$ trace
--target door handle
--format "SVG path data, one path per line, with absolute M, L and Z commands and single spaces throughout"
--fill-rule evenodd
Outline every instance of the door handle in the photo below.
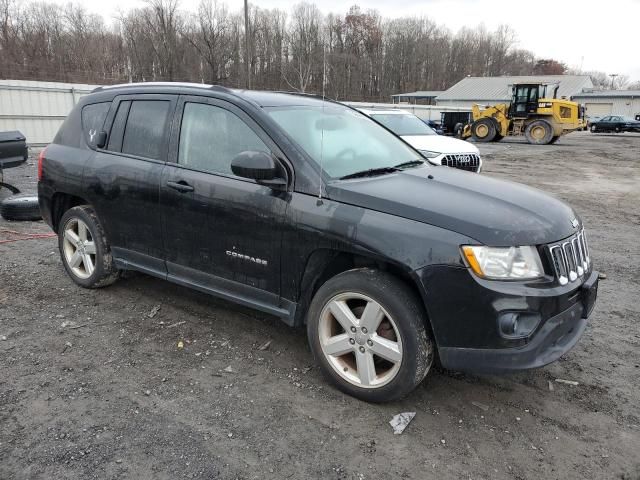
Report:
M 176 182 L 174 181 L 167 181 L 166 185 L 171 188 L 181 193 L 191 192 L 194 191 L 194 187 L 188 184 L 187 182 L 183 181 Z

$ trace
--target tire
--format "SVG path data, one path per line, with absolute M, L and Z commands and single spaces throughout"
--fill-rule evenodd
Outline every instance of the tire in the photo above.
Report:
M 591 133 L 595 133 L 597 132 L 597 128 L 596 125 L 591 125 L 590 129 Z
M 87 205 L 82 205 L 71 208 L 62 216 L 58 233 L 58 243 L 62 262 L 68 274 L 75 283 L 85 288 L 99 288 L 112 284 L 117 280 L 119 273 L 115 266 L 108 241 L 103 228 L 93 208 Z
M 453 130 L 454 134 L 455 137 L 460 139 L 463 137 L 464 129 L 464 124 L 462 123 L 456 123 Z
M 471 133 L 474 141 L 479 142 L 490 142 L 494 140 L 497 134 L 497 128 L 496 123 L 493 119 L 489 118 L 481 118 L 473 123 L 471 126 Z
M 435 350 L 434 344 L 426 329 L 424 309 L 420 301 L 403 282 L 386 273 L 371 269 L 355 269 L 336 275 L 321 286 L 314 296 L 307 315 L 307 330 L 310 347 L 325 376 L 338 389 L 352 396 L 368 402 L 385 402 L 395 400 L 408 394 L 423 380 L 433 363 Z M 371 315 L 372 322 L 363 321 L 364 311 L 369 308 L 380 315 Z M 374 326 L 367 330 L 362 323 Z M 345 313 L 335 316 L 334 311 Z M 381 351 L 389 360 L 379 355 Z
M 550 142 L 548 143 L 551 144 L 555 144 L 558 140 L 561 137 L 559 136 L 553 136 Z
M 494 139 L 494 142 L 500 142 L 504 137 L 503 135 L 497 134 L 496 135 Z
M 530 144 L 539 145 L 545 145 L 550 143 L 554 135 L 553 129 L 550 123 L 545 120 L 535 120 L 527 125 L 525 129 L 525 137 Z
M 32 194 L 20 194 L 7 197 L 0 204 L 0 215 L 7 220 L 22 221 L 32 221 L 41 220 L 41 215 L 38 201 L 38 197 Z
M 621 128 L 618 126 L 617 125 L 614 129 L 615 134 L 616 133 L 620 133 L 621 132 Z

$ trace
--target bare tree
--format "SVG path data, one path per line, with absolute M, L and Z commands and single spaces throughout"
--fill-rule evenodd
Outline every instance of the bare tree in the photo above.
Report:
M 122 13 L 113 24 L 107 25 L 103 18 L 88 13 L 82 5 L 49 3 L 38 0 L 0 0 L 0 75 L 6 78 L 16 78 L 95 83 L 158 80 L 182 80 L 217 83 L 240 88 L 246 84 L 245 41 L 249 43 L 249 65 L 253 88 L 321 92 L 324 83 L 327 96 L 339 99 L 366 100 L 387 100 L 392 93 L 416 90 L 443 90 L 468 75 L 524 75 L 536 72 L 560 73 L 562 65 L 553 59 L 538 60 L 531 51 L 516 48 L 517 39 L 513 30 L 504 24 L 492 32 L 481 26 L 464 28 L 455 34 L 425 17 L 384 19 L 375 11 L 352 6 L 347 12 L 323 15 L 315 4 L 303 2 L 295 5 L 287 12 L 250 5 L 249 13 L 251 28 L 247 39 L 241 10 L 230 11 L 223 0 L 201 0 L 196 12 L 190 14 L 180 9 L 179 0 L 146 0 L 142 7 Z M 589 72 L 598 88 L 611 88 L 611 78 L 603 72 Z M 624 88 L 629 79 L 619 75 L 615 80 L 615 88 Z
M 322 62 L 322 43 L 320 26 L 321 22 L 321 13 L 314 4 L 306 3 L 300 3 L 293 7 L 290 29 L 288 37 L 289 48 L 288 69 L 283 69 L 283 78 L 292 89 L 305 92 L 313 79 L 314 67 L 318 65 L 318 61 Z
M 186 26 L 183 34 L 186 39 L 193 47 L 202 61 L 207 67 L 208 72 L 201 72 L 201 80 L 216 83 L 224 81 L 228 78 L 227 66 L 234 56 L 231 47 L 231 26 L 226 5 L 220 4 L 214 0 L 202 0 L 198 8 L 198 13 Z

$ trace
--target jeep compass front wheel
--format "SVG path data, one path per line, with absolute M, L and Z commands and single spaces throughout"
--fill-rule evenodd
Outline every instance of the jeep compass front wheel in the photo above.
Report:
M 359 269 L 345 272 L 330 279 L 318 290 L 310 306 L 308 320 L 308 336 L 311 347 L 325 374 L 340 390 L 366 401 L 381 402 L 397 399 L 409 393 L 423 380 L 432 364 L 434 355 L 433 344 L 425 328 L 424 309 L 409 287 L 391 275 L 371 269 Z

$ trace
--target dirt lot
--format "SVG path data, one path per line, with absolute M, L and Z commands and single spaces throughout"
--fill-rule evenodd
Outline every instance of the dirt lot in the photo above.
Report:
M 540 370 L 504 377 L 480 377 L 435 370 L 411 396 L 395 404 L 368 405 L 330 389 L 313 363 L 304 331 L 291 329 L 275 319 L 142 275 L 131 275 L 107 289 L 95 291 L 77 288 L 64 273 L 53 237 L 0 243 L 0 479 L 44 478 L 231 479 L 269 478 L 378 479 L 396 478 L 639 479 L 640 475 L 640 236 L 640 135 L 596 135 L 575 132 L 553 146 L 535 147 L 513 141 L 481 147 L 486 163 L 485 174 L 516 180 L 543 189 L 571 203 L 585 220 L 596 267 L 609 276 L 600 286 L 599 301 L 586 334 L 576 348 L 558 362 Z M 49 232 L 42 222 L 11 223 L 0 219 L 0 241 L 19 238 L 9 231 L 25 233 Z M 28 191 L 35 191 L 35 165 L 32 159 L 26 166 L 7 171 L 5 179 Z M 394 435 L 388 422 L 396 412 L 417 411 L 417 416 L 402 435 Z M 580 382 L 577 387 L 554 382 L 558 378 Z M 258 349 L 269 340 L 269 349 Z

